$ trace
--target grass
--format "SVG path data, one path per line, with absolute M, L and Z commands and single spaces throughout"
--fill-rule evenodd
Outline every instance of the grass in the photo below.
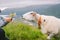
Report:
M 43 35 L 39 29 L 37 27 L 31 26 L 27 24 L 25 24 L 21 22 L 12 22 L 10 23 L 4 27 L 3 28 L 5 31 L 6 35 L 9 39 L 10 40 L 46 40 L 46 35 Z M 51 40 L 60 40 L 60 38 L 54 37 L 56 38 L 52 38 Z
M 46 36 L 41 33 L 39 29 L 36 28 L 38 27 L 30 26 L 30 25 L 19 22 L 12 22 L 10 23 L 3 28 L 5 31 L 7 37 L 11 40 L 46 40 Z

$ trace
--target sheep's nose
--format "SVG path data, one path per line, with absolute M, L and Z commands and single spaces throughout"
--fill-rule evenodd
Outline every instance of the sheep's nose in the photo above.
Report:
M 24 15 L 20 16 L 23 17 L 23 16 Z
M 23 16 L 22 17 L 21 15 L 22 19 L 24 19 Z
M 23 17 L 22 18 L 23 20 L 27 20 Z

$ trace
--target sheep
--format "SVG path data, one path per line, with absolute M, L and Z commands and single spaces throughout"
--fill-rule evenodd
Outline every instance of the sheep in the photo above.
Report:
M 28 12 L 23 15 L 23 18 L 27 20 L 31 20 L 29 21 L 34 20 L 36 23 L 37 21 L 38 27 L 38 28 L 42 30 L 40 31 L 44 34 L 47 34 L 48 35 L 47 39 L 49 39 L 47 40 L 52 39 L 50 38 L 59 33 L 60 29 L 60 19 L 55 17 L 56 16 L 50 16 L 37 14 L 39 13 L 32 11 L 30 12 Z

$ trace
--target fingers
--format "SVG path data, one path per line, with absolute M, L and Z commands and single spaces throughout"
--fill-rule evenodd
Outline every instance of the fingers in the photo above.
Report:
M 11 22 L 12 20 L 12 18 L 8 17 L 4 19 L 7 21 L 5 22 Z

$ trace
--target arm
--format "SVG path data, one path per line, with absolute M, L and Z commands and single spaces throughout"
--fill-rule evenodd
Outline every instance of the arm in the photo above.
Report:
M 4 27 L 5 26 L 10 22 L 12 21 L 12 18 L 6 17 L 8 18 L 5 18 L 1 17 L 0 23 L 0 27 Z

